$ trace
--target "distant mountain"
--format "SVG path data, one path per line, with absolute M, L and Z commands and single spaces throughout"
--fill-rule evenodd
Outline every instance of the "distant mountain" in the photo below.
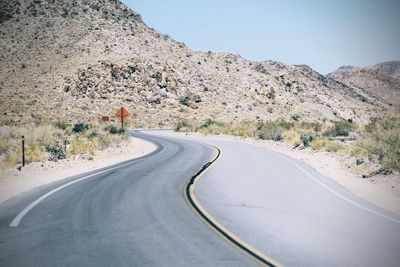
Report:
M 345 84 L 350 87 L 356 87 L 361 88 L 371 93 L 384 99 L 389 103 L 395 106 L 400 106 L 400 61 L 393 61 L 391 62 L 386 62 L 363 68 L 360 67 L 344 66 L 333 72 L 328 74 L 327 77 L 334 79 Z
M 146 25 L 138 14 L 117 0 L 14 0 L 6 1 L 0 0 L 0 124 L 20 124 L 62 119 L 71 121 L 95 119 L 102 115 L 111 115 L 117 107 L 124 106 L 132 113 L 135 125 L 144 126 L 172 125 L 179 120 L 199 121 L 212 117 L 225 121 L 278 119 L 323 120 L 351 119 L 362 122 L 367 121 L 369 117 L 392 112 L 393 108 L 367 88 L 347 85 L 339 79 L 324 76 L 304 65 L 289 65 L 273 61 L 253 62 L 231 54 L 193 51 L 184 44 L 157 32 Z M 392 68 L 385 68 L 384 72 L 393 73 Z

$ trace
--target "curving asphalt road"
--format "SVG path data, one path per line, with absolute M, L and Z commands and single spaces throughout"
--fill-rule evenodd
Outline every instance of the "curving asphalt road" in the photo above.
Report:
M 144 157 L 119 164 L 113 167 L 73 177 L 29 192 L 8 201 L 0 207 L 0 266 L 251 266 L 256 263 L 218 236 L 197 217 L 185 202 L 183 192 L 188 179 L 198 172 L 201 167 L 215 157 L 215 150 L 197 140 L 140 133 L 134 134 L 158 144 L 159 149 Z M 199 139 L 221 149 L 222 155 L 196 183 L 195 192 L 199 202 L 211 216 L 237 236 L 273 259 L 288 266 L 400 266 L 400 216 L 377 207 L 355 196 L 301 162 L 262 148 L 242 143 L 217 140 Z
M 194 142 L 135 133 L 135 136 L 154 142 L 159 146 L 157 150 L 146 156 L 116 165 L 112 168 L 84 174 L 34 190 L 12 199 L 0 206 L 0 266 L 190 266 L 252 266 L 255 262 L 224 241 L 196 217 L 183 198 L 183 189 L 190 177 L 215 156 L 215 151 L 206 145 Z M 14 218 L 35 200 L 67 183 L 84 178 L 63 188 L 46 197 L 16 222 Z
M 270 257 L 286 266 L 342 266 L 361 267 L 374 266 L 396 267 L 400 266 L 400 216 L 378 207 L 354 195 L 328 178 L 323 176 L 302 162 L 254 145 L 244 143 L 219 140 L 199 139 L 212 145 L 218 146 L 222 153 L 215 165 L 205 173 L 196 185 L 196 197 L 208 213 L 237 236 Z

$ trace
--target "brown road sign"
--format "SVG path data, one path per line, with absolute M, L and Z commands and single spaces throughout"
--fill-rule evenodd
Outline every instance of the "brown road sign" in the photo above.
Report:
M 101 119 L 102 122 L 108 122 L 110 120 L 109 116 L 102 116 Z
M 130 115 L 130 113 L 124 108 L 122 107 L 118 109 L 115 114 L 116 119 L 120 121 L 122 125 L 122 129 L 124 125 L 124 121 L 125 122 L 129 119 Z
M 125 108 L 122 107 L 118 109 L 115 114 L 115 116 L 120 122 L 123 118 L 124 121 L 129 118 L 130 114 Z

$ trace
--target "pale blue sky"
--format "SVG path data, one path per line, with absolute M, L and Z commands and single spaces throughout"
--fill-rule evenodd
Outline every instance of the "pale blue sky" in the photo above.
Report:
M 202 51 L 227 52 L 238 54 L 247 59 L 260 61 L 270 59 L 292 64 L 306 64 L 320 72 L 325 74 L 343 65 L 367 66 L 385 61 L 400 60 L 400 0 L 304 0 L 229 0 L 121 0 L 135 11 L 140 14 L 147 25 L 163 33 L 168 34 L 177 41 L 183 42 L 193 49 Z

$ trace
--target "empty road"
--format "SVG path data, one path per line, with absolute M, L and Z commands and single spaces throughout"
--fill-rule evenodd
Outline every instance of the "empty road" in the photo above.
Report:
M 134 134 L 158 144 L 158 149 L 147 156 L 122 163 L 110 168 L 80 175 L 36 189 L 12 199 L 0 206 L 0 266 L 253 266 L 257 263 L 219 236 L 195 215 L 184 198 L 184 190 L 189 178 L 216 157 L 216 149 L 188 138 L 176 138 L 144 133 Z M 200 203 L 211 216 L 237 236 L 270 257 L 286 266 L 400 266 L 400 217 L 377 207 L 355 196 L 300 162 L 262 148 L 242 143 L 202 139 L 219 148 L 222 153 L 218 159 L 196 183 L 195 193 Z

